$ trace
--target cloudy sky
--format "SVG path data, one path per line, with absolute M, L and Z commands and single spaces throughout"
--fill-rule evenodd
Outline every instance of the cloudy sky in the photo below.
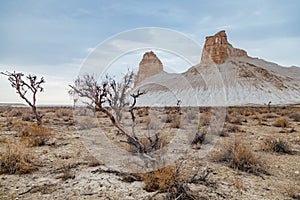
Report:
M 300 2 L 296 0 L 282 1 L 278 0 L 228 1 L 215 0 L 205 1 L 198 0 L 190 1 L 177 1 L 173 0 L 165 1 L 154 0 L 148 1 L 131 0 L 123 1 L 108 1 L 44 0 L 40 1 L 36 0 L 0 0 L 0 71 L 20 71 L 44 76 L 47 81 L 44 94 L 40 95 L 39 104 L 67 104 L 72 102 L 67 93 L 68 87 L 79 73 L 85 58 L 103 42 L 125 31 L 146 27 L 157 27 L 170 29 L 184 34 L 202 46 L 207 35 L 212 35 L 220 30 L 225 29 L 233 46 L 247 50 L 250 56 L 262 58 L 286 66 L 300 66 L 299 48 L 300 44 L 300 16 L 299 12 Z M 0 76 L 0 102 L 21 102 L 5 78 Z M 166 66 L 174 67 L 170 71 L 185 71 L 184 62 L 180 63 L 172 55 L 159 50 L 157 54 Z M 137 51 L 118 61 L 128 68 L 136 68 L 144 51 Z

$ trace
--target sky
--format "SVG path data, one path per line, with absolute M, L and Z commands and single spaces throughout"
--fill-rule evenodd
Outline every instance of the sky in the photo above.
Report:
M 0 71 L 21 71 L 25 73 L 32 73 L 46 78 L 45 93 L 38 94 L 38 104 L 72 104 L 72 100 L 68 95 L 68 85 L 72 83 L 78 75 L 85 61 L 99 45 L 108 40 L 130 30 L 146 27 L 157 27 L 177 31 L 192 39 L 201 47 L 207 35 L 212 35 L 221 30 L 226 30 L 229 42 L 235 47 L 246 50 L 251 57 L 258 57 L 285 66 L 300 66 L 299 48 L 300 44 L 300 16 L 299 12 L 300 1 L 296 0 L 283 1 L 279 0 L 258 0 L 246 1 L 234 0 L 230 1 L 214 0 L 205 1 L 201 0 L 181 1 L 170 0 L 166 1 L 153 0 L 149 1 L 131 0 L 113 0 L 109 1 L 97 0 L 84 1 L 74 0 L 25 0 L 0 0 Z M 181 58 L 169 52 L 157 49 L 156 53 L 170 72 L 181 72 L 187 70 L 190 65 Z M 0 102 L 23 102 L 17 95 L 4 76 L 0 76 Z M 114 61 L 114 65 L 125 66 L 122 68 L 137 68 L 144 52 L 140 50 L 128 54 Z M 143 39 L 147 40 L 147 33 Z M 199 52 L 199 62 L 201 56 Z

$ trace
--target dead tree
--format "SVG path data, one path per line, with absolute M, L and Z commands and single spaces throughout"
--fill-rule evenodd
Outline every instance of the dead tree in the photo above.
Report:
M 30 75 L 26 76 L 26 78 L 24 81 L 24 74 L 22 73 L 18 73 L 14 71 L 15 72 L 1 72 L 1 74 L 7 76 L 9 81 L 10 82 L 12 87 L 16 89 L 17 94 L 24 100 L 25 100 L 27 104 L 31 107 L 32 111 L 35 116 L 38 125 L 41 125 L 42 121 L 42 117 L 37 111 L 36 105 L 37 97 L 37 93 L 42 91 L 43 93 L 44 89 L 41 85 L 46 82 L 42 76 L 39 80 L 36 75 Z M 27 93 L 31 93 L 32 99 L 30 100 L 29 94 Z
M 134 72 L 132 71 L 128 71 L 123 77 L 121 81 L 119 82 L 117 82 L 113 79 L 107 76 L 106 77 L 109 83 L 111 88 L 110 99 L 109 103 L 111 108 L 112 108 L 116 115 L 116 119 L 119 123 L 121 121 L 122 117 L 122 112 L 125 107 L 129 105 L 127 101 L 126 100 L 126 96 L 131 88 L 132 88 L 134 81 Z
M 155 160 L 149 156 L 150 151 L 157 150 L 159 145 L 156 146 L 158 139 L 153 140 L 149 137 L 150 145 L 146 146 L 141 142 L 139 136 L 138 138 L 134 132 L 134 124 L 133 127 L 133 132 L 126 129 L 116 118 L 116 117 L 108 107 L 112 108 L 114 95 L 115 93 L 117 83 L 110 78 L 106 78 L 101 84 L 95 79 L 93 75 L 85 75 L 81 78 L 79 77 L 75 80 L 74 85 L 68 85 L 72 88 L 68 93 L 74 95 L 75 93 L 79 97 L 85 99 L 84 103 L 90 108 L 93 108 L 97 111 L 104 113 L 110 120 L 115 127 L 119 130 L 122 135 L 126 137 L 126 141 L 120 141 L 125 142 L 136 149 L 136 151 L 141 157 L 150 159 L 151 160 Z M 130 112 L 132 116 L 133 123 L 135 123 L 134 108 L 137 98 L 145 92 L 137 92 L 136 94 L 132 94 L 133 99 L 133 103 L 130 107 Z M 124 106 L 129 105 L 128 101 L 126 101 L 126 95 L 121 91 L 125 96 L 117 96 L 122 99 L 125 103 L 121 104 Z M 128 80 L 131 79 L 131 71 L 130 74 L 126 74 L 124 80 Z M 117 87 L 120 88 L 128 88 L 128 86 Z M 124 109 L 124 107 L 120 107 L 120 109 Z
M 273 102 L 269 101 L 267 105 L 269 110 L 270 112 L 271 110 L 271 103 Z
M 138 90 L 136 94 L 132 94 L 130 95 L 133 99 L 133 101 L 130 107 L 129 111 L 131 115 L 132 121 L 132 133 L 135 138 L 137 138 L 136 134 L 135 134 L 136 118 L 134 113 L 136 101 L 138 97 L 144 94 L 146 92 L 140 92 L 140 90 Z

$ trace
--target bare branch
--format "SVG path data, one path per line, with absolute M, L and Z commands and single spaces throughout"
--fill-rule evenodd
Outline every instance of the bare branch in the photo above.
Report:
M 39 80 L 36 75 L 30 75 L 26 76 L 26 81 L 23 79 L 24 75 L 23 73 L 18 73 L 14 71 L 15 72 L 1 72 L 1 74 L 6 76 L 8 77 L 8 81 L 10 82 L 12 87 L 16 89 L 16 93 L 32 108 L 33 113 L 34 113 L 37 120 L 38 125 L 40 125 L 42 116 L 41 116 L 37 113 L 36 106 L 36 102 L 37 98 L 36 96 L 38 92 L 43 92 L 43 88 L 41 85 L 46 82 L 42 76 Z M 28 92 L 29 90 L 32 96 L 32 100 L 30 100 L 28 96 L 25 95 L 29 93 Z

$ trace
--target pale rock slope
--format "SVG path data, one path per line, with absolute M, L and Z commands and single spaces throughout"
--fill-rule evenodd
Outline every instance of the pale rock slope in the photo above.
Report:
M 266 104 L 271 101 L 273 105 L 278 104 L 296 104 L 300 103 L 300 68 L 296 67 L 283 67 L 273 63 L 265 61 L 261 59 L 249 57 L 246 51 L 234 48 L 227 40 L 226 31 L 221 31 L 213 36 L 206 37 L 206 41 L 203 50 L 200 64 L 192 67 L 182 74 L 171 74 L 163 71 L 162 63 L 153 52 L 147 52 L 142 59 L 137 77 L 135 83 L 135 89 L 145 90 L 147 93 L 138 99 L 138 105 L 143 106 L 176 106 L 177 100 L 181 100 L 183 106 L 230 106 L 253 105 L 261 105 Z

